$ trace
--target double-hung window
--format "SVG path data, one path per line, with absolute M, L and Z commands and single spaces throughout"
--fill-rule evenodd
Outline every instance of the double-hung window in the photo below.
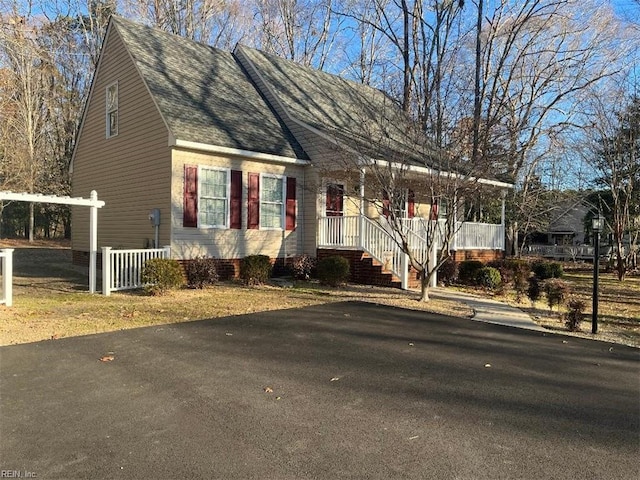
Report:
M 109 138 L 118 135 L 118 125 L 119 121 L 118 114 L 118 83 L 115 82 L 107 86 L 106 93 L 106 137 Z
M 261 178 L 260 223 L 261 227 L 267 229 L 284 229 L 284 210 L 285 200 L 284 177 L 273 175 L 263 174 Z
M 229 207 L 230 185 L 230 170 L 205 167 L 201 167 L 199 175 L 199 206 L 198 210 L 199 216 L 199 225 L 202 227 L 229 228 Z

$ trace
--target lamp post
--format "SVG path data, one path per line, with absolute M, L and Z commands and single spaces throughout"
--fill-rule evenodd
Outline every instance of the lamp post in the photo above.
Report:
M 593 293 L 592 316 L 592 334 L 596 334 L 598 326 L 598 297 L 599 263 L 599 243 L 600 233 L 604 228 L 605 219 L 599 212 L 598 215 L 592 218 L 592 229 L 594 237 L 593 275 Z

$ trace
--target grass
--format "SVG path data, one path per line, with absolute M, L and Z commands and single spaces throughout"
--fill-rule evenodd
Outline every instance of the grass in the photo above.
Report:
M 593 287 L 593 274 L 586 265 L 582 270 L 566 269 L 562 279 L 569 285 L 570 293 L 565 304 L 573 298 L 583 301 L 586 307 L 580 330 L 571 334 L 587 338 L 593 338 L 640 347 L 640 276 L 628 275 L 624 282 L 619 282 L 614 272 L 600 272 L 599 281 L 598 332 L 595 336 L 591 334 Z M 566 306 L 549 308 L 544 296 L 533 304 L 526 297 L 520 302 L 516 301 L 515 294 L 508 287 L 503 291 L 494 295 L 495 299 L 515 306 L 530 314 L 536 323 L 552 331 L 567 332 L 564 322 L 564 314 L 567 310 Z M 477 290 L 463 289 L 477 294 Z
M 5 244 L 0 247 L 14 246 L 14 305 L 10 309 L 0 305 L 0 346 L 141 327 L 240 315 L 262 311 L 298 308 L 341 301 L 360 300 L 459 316 L 472 316 L 472 309 L 460 303 L 446 300 L 433 301 L 428 304 L 418 302 L 416 293 L 391 289 L 352 285 L 342 288 L 326 288 L 315 283 L 303 282 L 294 288 L 283 288 L 275 286 L 246 287 L 233 282 L 221 283 L 213 287 L 201 290 L 184 289 L 161 296 L 150 296 L 141 291 L 114 293 L 110 296 L 92 295 L 87 292 L 87 276 L 71 265 L 71 255 L 68 246 L 43 243 L 31 246 L 20 243 L 12 245 Z
M 14 254 L 14 306 L 8 309 L 0 304 L 0 345 L 22 343 L 141 327 L 240 315 L 262 311 L 297 308 L 342 301 L 358 300 L 469 318 L 473 313 L 469 307 L 457 301 L 434 299 L 425 304 L 417 301 L 418 293 L 385 288 L 351 285 L 341 288 L 325 288 L 316 283 L 303 282 L 290 289 L 273 286 L 245 287 L 236 283 L 222 283 L 204 290 L 185 289 L 162 296 L 149 296 L 141 292 L 114 293 L 110 296 L 90 295 L 87 291 L 87 276 L 71 265 L 71 255 L 68 245 L 48 242 L 30 245 L 19 242 L 8 243 L 3 241 L 0 246 L 17 248 Z M 611 273 L 602 273 L 600 278 L 599 332 L 596 338 L 640 347 L 640 277 L 629 276 L 625 282 L 619 283 Z M 562 316 L 563 310 L 550 310 L 542 300 L 533 305 L 527 300 L 518 305 L 513 294 L 507 292 L 494 298 L 514 305 L 529 313 L 536 322 L 552 330 L 566 332 Z M 575 334 L 594 339 L 590 332 L 592 276 L 589 271 L 568 271 L 563 278 L 570 284 L 575 296 L 584 301 L 587 307 L 581 332 Z

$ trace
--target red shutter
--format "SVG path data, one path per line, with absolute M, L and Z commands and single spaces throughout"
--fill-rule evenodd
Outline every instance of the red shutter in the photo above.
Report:
M 434 199 L 432 202 L 430 215 L 430 219 L 433 220 L 438 220 L 439 213 L 438 210 L 438 200 Z
M 242 188 L 242 171 L 232 170 L 231 169 L 230 201 L 230 229 L 241 229 L 241 210 Z
M 197 227 L 198 205 L 198 194 L 197 190 L 198 182 L 198 170 L 197 166 L 189 165 L 184 165 L 184 184 L 183 207 L 183 227 Z
M 388 194 L 385 190 L 383 193 L 383 210 L 382 212 L 385 217 L 389 217 L 390 211 L 390 202 Z
M 408 192 L 408 196 L 407 213 L 409 218 L 411 218 L 415 217 L 415 192 L 409 188 Z
M 286 230 L 295 230 L 296 222 L 296 177 L 287 177 L 286 190 Z
M 248 199 L 248 205 L 247 228 L 250 229 L 259 229 L 259 207 L 260 203 L 259 186 L 260 177 L 259 174 L 253 173 L 249 173 L 248 178 L 249 178 Z

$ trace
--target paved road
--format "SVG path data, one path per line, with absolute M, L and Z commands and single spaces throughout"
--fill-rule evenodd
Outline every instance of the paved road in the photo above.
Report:
M 640 349 L 360 303 L 345 303 L 150 328 L 0 348 L 0 470 L 36 473 L 38 479 L 280 479 L 407 479 L 637 479 L 640 474 Z M 98 361 L 103 355 L 113 355 L 113 362 Z

